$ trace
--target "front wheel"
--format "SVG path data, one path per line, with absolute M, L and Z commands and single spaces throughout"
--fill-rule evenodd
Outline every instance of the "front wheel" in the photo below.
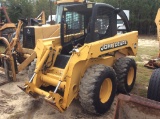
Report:
M 150 100 L 160 101 L 160 68 L 156 69 L 155 69 L 152 74 L 150 79 L 149 84 L 147 95 L 147 98 L 152 99 Z
M 114 70 L 110 67 L 107 67 L 103 65 L 94 65 L 87 69 L 86 74 L 85 72 L 84 76 L 81 81 L 80 88 L 79 97 L 80 95 L 80 101 L 83 108 L 87 111 L 91 113 L 98 114 L 102 114 L 106 112 L 110 107 L 114 99 L 116 92 L 116 78 Z

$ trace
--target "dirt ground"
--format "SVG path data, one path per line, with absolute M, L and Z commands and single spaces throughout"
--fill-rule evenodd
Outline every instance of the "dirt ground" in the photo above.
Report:
M 69 108 L 63 113 L 61 113 L 57 111 L 54 109 L 44 101 L 42 99 L 36 100 L 27 95 L 18 88 L 17 85 L 23 85 L 24 83 L 24 81 L 28 80 L 27 75 L 27 70 L 23 70 L 25 71 L 20 72 L 17 76 L 18 81 L 9 83 L 2 86 L 0 86 L 0 119 L 58 119 L 56 118 L 63 119 L 108 119 L 112 119 L 114 116 L 115 107 L 116 103 L 116 97 L 114 102 L 111 108 L 108 112 L 101 116 L 97 116 L 89 114 L 88 114 L 84 111 L 80 105 L 80 103 L 78 100 L 74 100 Z M 145 37 L 147 38 L 143 37 L 139 39 L 139 46 L 143 46 L 156 45 L 157 48 L 158 46 L 158 41 L 155 40 L 155 37 L 151 38 Z
M 112 107 L 109 112 L 102 116 L 98 116 L 88 114 L 85 112 L 83 110 L 78 100 L 74 100 L 70 107 L 63 113 L 58 112 L 58 111 L 53 108 L 47 103 L 42 99 L 40 99 L 36 100 L 26 94 L 17 87 L 17 85 L 23 85 L 26 80 L 28 80 L 27 77 L 27 70 L 22 71 L 24 72 L 20 72 L 17 77 L 18 81 L 16 82 L 9 83 L 2 86 L 0 86 L 0 119 L 58 119 L 56 118 L 63 119 L 87 119 L 85 118 L 92 119 L 97 119 L 95 118 L 102 119 L 106 119 L 106 116 L 108 117 L 107 119 L 112 119 L 113 117 L 114 110 L 116 103 L 114 102 Z

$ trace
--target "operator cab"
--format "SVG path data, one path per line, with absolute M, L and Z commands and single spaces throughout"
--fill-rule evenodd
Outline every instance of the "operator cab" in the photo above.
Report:
M 59 4 L 58 7 L 56 15 L 56 23 L 60 23 L 61 25 L 61 43 L 63 48 L 62 49 L 61 53 L 64 54 L 69 54 L 69 53 L 73 48 L 74 46 L 78 45 L 82 46 L 85 43 L 89 43 L 104 39 L 105 38 L 111 37 L 117 34 L 117 16 L 116 9 L 110 5 L 106 4 L 90 3 L 74 3 L 72 4 Z

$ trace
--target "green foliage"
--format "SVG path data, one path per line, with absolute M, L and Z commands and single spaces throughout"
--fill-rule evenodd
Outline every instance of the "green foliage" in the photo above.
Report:
M 8 6 L 8 13 L 10 18 L 12 22 L 17 22 L 17 20 L 16 20 L 20 15 L 22 11 L 22 9 L 18 6 L 20 5 L 16 4 L 17 3 L 13 0 L 10 0 L 10 4 Z
M 140 34 L 152 34 L 156 33 L 156 27 L 154 21 L 157 11 L 160 5 L 160 0 L 90 0 L 92 1 L 103 2 L 111 5 L 117 8 L 120 8 L 124 10 L 129 10 L 130 12 L 130 25 L 132 30 L 138 30 Z
M 8 4 L 7 5 L 8 9 L 8 13 L 12 22 L 16 22 L 19 20 L 17 19 L 23 18 L 27 18 L 32 17 L 33 12 L 33 8 L 32 3 L 27 1 L 28 0 L 8 0 Z
M 8 7 L 8 13 L 10 18 L 12 22 L 17 23 L 18 19 L 23 18 L 34 18 L 38 16 L 41 12 L 43 10 L 44 10 L 46 15 L 46 20 L 48 16 L 49 15 L 51 10 L 50 9 L 50 4 L 52 8 L 52 13 L 55 14 L 56 8 L 53 3 L 50 3 L 49 0 L 38 0 L 35 2 L 32 1 L 34 0 L 5 0 L 8 1 L 4 4 Z M 1 0 L 0 1 L 1 3 Z
M 110 4 L 117 8 L 125 9 L 130 11 L 130 21 L 129 19 L 130 25 L 132 30 L 138 30 L 140 34 L 155 34 L 156 32 L 156 27 L 154 21 L 157 11 L 160 5 L 160 0 L 92 0 L 90 1 L 104 3 Z M 46 20 L 49 14 L 51 14 L 50 6 L 52 6 L 52 14 L 55 14 L 56 12 L 56 6 L 52 3 L 48 2 L 51 0 L 37 0 L 37 2 L 30 2 L 34 0 L 6 0 L 6 2 L 3 1 L 5 0 L 0 0 L 0 2 L 2 2 L 8 6 L 8 12 L 10 17 L 12 21 L 16 23 L 19 18 L 31 18 L 35 17 L 43 10 L 44 10 L 46 15 Z
M 45 11 L 46 19 L 51 13 L 50 7 L 52 7 L 52 14 L 55 14 L 56 12 L 56 6 L 51 2 L 50 4 L 49 0 L 40 0 L 36 2 L 34 8 L 34 16 L 37 16 L 43 9 Z

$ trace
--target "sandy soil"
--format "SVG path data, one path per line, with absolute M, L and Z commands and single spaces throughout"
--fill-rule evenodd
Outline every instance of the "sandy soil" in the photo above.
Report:
M 58 119 L 56 118 L 63 119 L 86 119 L 84 118 L 91 119 L 112 119 L 114 115 L 115 108 L 116 102 L 116 97 L 114 102 L 111 108 L 107 113 L 102 116 L 97 116 L 89 114 L 88 114 L 84 111 L 80 105 L 80 103 L 78 100 L 74 100 L 69 108 L 63 113 L 61 113 L 57 111 L 54 109 L 44 101 L 42 99 L 36 100 L 27 95 L 18 88 L 17 85 L 23 85 L 24 83 L 24 81 L 28 80 L 27 77 L 27 70 L 23 70 L 25 71 L 20 72 L 17 76 L 18 81 L 9 83 L 2 86 L 0 86 L 0 119 Z M 154 40 L 145 40 L 142 38 L 143 39 L 139 39 L 139 45 L 145 45 L 158 44 L 158 41 Z
M 42 99 L 40 99 L 36 100 L 26 94 L 17 87 L 17 85 L 23 85 L 26 80 L 28 80 L 27 75 L 27 70 L 23 70 L 25 71 L 20 72 L 17 76 L 18 81 L 16 82 L 7 83 L 7 84 L 0 86 L 0 119 L 45 119 L 43 118 L 50 119 L 58 119 L 56 118 L 63 119 L 98 119 L 111 119 L 113 118 L 116 102 L 116 97 L 114 102 L 112 105 L 111 109 L 105 114 L 101 116 L 97 116 L 86 113 L 82 108 L 79 101 L 78 100 L 74 100 L 69 108 L 63 113 L 58 112 L 58 111 L 53 108 L 47 103 Z
M 24 81 L 27 80 L 27 72 L 25 69 L 24 71 L 19 73 L 17 77 L 17 78 L 19 81 L 6 84 L 0 87 L 0 119 L 58 119 L 56 118 L 63 119 L 86 119 L 84 118 L 93 119 L 97 119 L 95 118 L 102 119 L 112 119 L 114 114 L 115 104 L 116 106 L 116 102 L 115 100 L 109 112 L 102 116 L 97 116 L 89 114 L 83 111 L 82 106 L 81 108 L 80 103 L 78 100 L 74 100 L 70 107 L 63 113 L 58 112 L 58 111 L 53 108 L 42 99 L 35 100 L 26 94 L 17 87 L 17 85 L 23 85 Z

